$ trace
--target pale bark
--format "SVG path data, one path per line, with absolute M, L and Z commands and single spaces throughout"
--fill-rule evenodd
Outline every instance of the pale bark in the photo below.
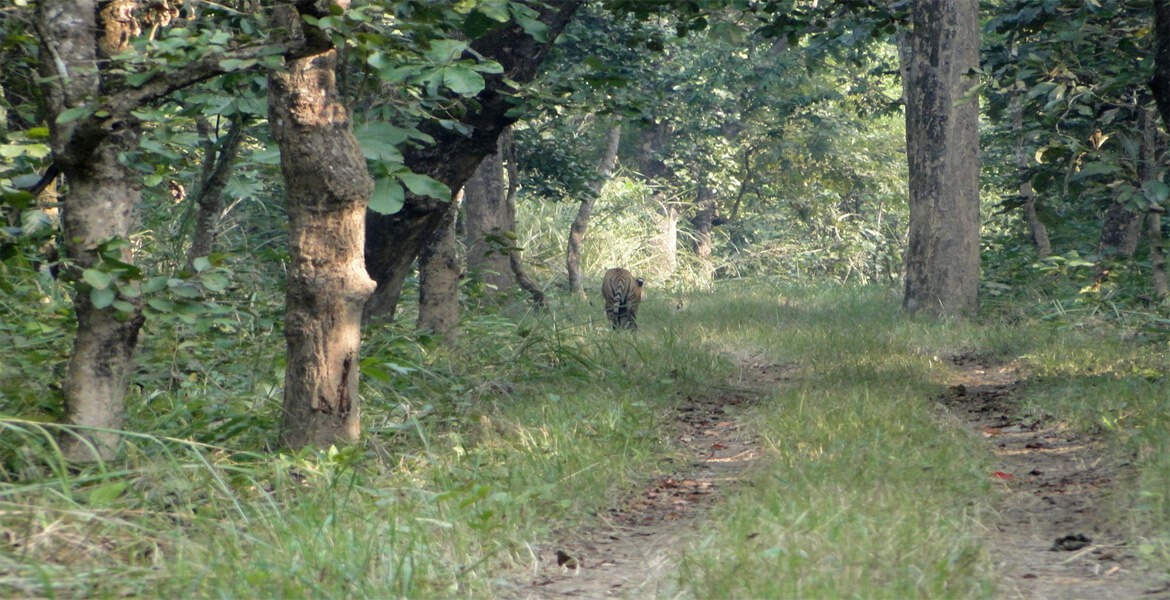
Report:
M 503 158 L 502 153 L 505 136 L 501 135 L 497 151 L 484 157 L 474 174 L 464 186 L 464 224 L 467 252 L 467 264 L 470 277 L 501 294 L 507 293 L 513 284 L 509 261 L 509 249 L 516 243 L 508 237 L 515 229 L 515 214 L 509 208 L 506 198 Z
M 428 330 L 447 341 L 454 339 L 458 335 L 459 315 L 459 282 L 462 276 L 457 244 L 456 217 L 464 196 L 462 191 L 455 195 L 436 233 L 424 247 L 419 258 L 419 312 L 417 326 L 419 330 Z
M 360 433 L 359 379 L 361 318 L 364 304 L 376 285 L 365 270 L 363 255 L 365 212 L 374 185 L 335 83 L 336 52 L 318 39 L 305 53 L 287 59 L 286 69 L 272 71 L 269 76 L 269 120 L 272 133 L 281 151 L 281 166 L 285 181 L 289 222 L 290 263 L 286 293 L 285 335 L 287 350 L 283 414 L 280 437 L 280 446 L 295 449 L 308 445 L 325 446 L 358 440 Z M 277 19 L 295 29 L 301 19 L 283 6 Z
M 979 17 L 977 0 L 923 0 L 912 4 L 910 28 L 901 38 L 900 50 L 903 62 L 910 197 L 910 229 L 905 261 L 906 267 L 903 309 L 908 315 L 920 312 L 937 316 L 962 316 L 974 313 L 978 306 L 979 264 L 979 147 L 977 94 L 971 92 L 978 80 L 971 75 L 979 66 Z
M 621 135 L 621 126 L 620 122 L 611 127 L 606 138 L 606 144 L 598 166 L 596 179 L 589 186 L 589 192 L 580 203 L 578 211 L 570 228 L 567 245 L 566 262 L 570 292 L 584 298 L 585 292 L 582 280 L 581 263 L 584 241 L 593 209 L 604 185 L 612 173 L 616 165 Z
M 44 0 L 37 9 L 36 26 L 45 56 L 52 58 L 42 62 L 52 147 L 56 164 L 69 185 L 62 197 L 65 253 L 72 264 L 65 277 L 75 283 L 74 305 L 79 326 L 62 388 L 65 397 L 66 423 L 80 428 L 69 430 L 60 444 L 66 459 L 88 461 L 112 458 L 116 453 L 123 424 L 125 396 L 133 365 L 138 335 L 144 320 L 137 297 L 124 298 L 133 310 L 121 315 L 112 307 L 97 309 L 90 300 L 90 290 L 79 278 L 83 269 L 98 266 L 101 245 L 116 240 L 127 240 L 135 223 L 135 211 L 141 195 L 137 176 L 118 161 L 119 154 L 136 150 L 141 129 L 137 120 L 127 112 L 115 112 L 103 123 L 88 118 L 59 124 L 56 117 L 69 108 L 80 106 L 103 94 L 105 84 L 96 49 L 121 50 L 113 42 L 98 43 L 99 28 L 111 35 L 120 30 L 115 22 L 98 27 L 98 7 L 93 1 Z M 120 252 L 119 261 L 133 262 L 128 245 Z

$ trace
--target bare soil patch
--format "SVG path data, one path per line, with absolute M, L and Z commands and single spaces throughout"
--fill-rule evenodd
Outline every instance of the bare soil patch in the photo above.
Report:
M 787 378 L 785 365 L 761 363 L 749 356 L 733 356 L 740 369 L 739 378 L 724 389 L 709 393 L 684 396 L 673 414 L 677 427 L 676 437 L 683 455 L 669 463 L 666 473 L 649 481 L 641 490 L 600 516 L 604 525 L 535 549 L 533 563 L 525 577 L 506 592 L 506 597 L 519 599 L 592 598 L 671 598 L 681 595 L 672 578 L 681 541 L 694 535 L 707 510 L 758 455 L 756 443 L 736 422 L 736 410 L 759 399 L 760 395 Z
M 965 355 L 951 358 L 959 374 L 947 393 L 936 400 L 975 434 L 987 440 L 997 457 L 996 469 L 988 475 L 1004 489 L 998 518 L 989 534 L 993 555 L 1002 572 L 999 598 L 1017 599 L 1170 599 L 1170 588 L 1164 578 L 1144 570 L 1129 539 L 1114 527 L 1112 518 L 1101 509 L 1106 495 L 1130 476 L 1130 465 L 1109 452 L 1101 438 L 1073 431 L 1060 421 L 1026 416 L 1019 407 L 1024 388 L 1017 364 L 999 365 L 976 356 Z

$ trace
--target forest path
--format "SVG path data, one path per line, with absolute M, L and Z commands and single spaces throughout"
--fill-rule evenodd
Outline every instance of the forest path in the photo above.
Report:
M 636 494 L 601 516 L 605 524 L 535 551 L 533 565 L 522 581 L 503 595 L 515 599 L 600 598 L 673 598 L 686 595 L 675 587 L 676 560 L 682 539 L 694 536 L 707 510 L 722 496 L 721 492 L 735 481 L 759 454 L 757 445 L 736 420 L 737 409 L 758 401 L 762 396 L 785 380 L 791 369 L 783 365 L 762 362 L 759 357 L 737 354 L 727 356 L 739 367 L 739 375 L 726 386 L 715 391 L 686 395 L 674 411 L 676 438 L 684 452 L 665 473 L 653 479 Z
M 1136 543 L 1111 527 L 1113 519 L 1102 511 L 1104 497 L 1119 483 L 1124 486 L 1131 474 L 1128 463 L 1109 453 L 1103 438 L 1072 431 L 1064 422 L 1028 417 L 1020 407 L 1025 392 L 1018 364 L 999 365 L 976 356 L 965 355 L 950 358 L 957 372 L 947 393 L 936 399 L 944 412 L 990 444 L 996 457 L 996 468 L 990 475 L 1004 488 L 997 521 L 990 524 L 988 547 L 1001 574 L 998 599 L 1040 599 L 1082 600 L 1144 598 L 1154 600 L 1170 599 L 1170 588 L 1164 578 L 1144 570 L 1137 556 Z
M 1163 576 L 1143 570 L 1134 541 L 1111 529 L 1109 516 L 1100 511 L 1103 497 L 1116 482 L 1126 482 L 1128 465 L 1109 453 L 1102 439 L 1071 431 L 1063 422 L 1028 418 L 1021 409 L 1023 388 L 1018 365 L 995 365 L 976 356 L 964 355 L 950 358 L 955 371 L 949 391 L 934 400 L 946 420 L 987 440 L 996 456 L 995 472 L 988 474 L 1004 487 L 998 515 L 987 533 L 988 546 L 1001 577 L 996 598 L 1004 600 L 1080 600 L 1127 599 L 1170 600 L 1170 585 Z M 501 592 L 504 598 L 516 599 L 611 598 L 686 598 L 675 579 L 679 546 L 701 529 L 706 512 L 760 453 L 756 442 L 735 420 L 736 409 L 757 401 L 788 378 L 793 368 L 748 355 L 728 355 L 739 366 L 739 377 L 718 394 L 687 396 L 676 410 L 677 437 L 686 453 L 670 472 L 651 481 L 639 493 L 603 515 L 605 524 L 535 551 L 533 565 L 524 578 Z

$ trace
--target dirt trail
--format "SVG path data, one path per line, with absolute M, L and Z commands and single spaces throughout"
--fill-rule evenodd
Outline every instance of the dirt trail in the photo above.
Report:
M 1112 484 L 1125 481 L 1128 465 L 1108 454 L 1101 440 L 1071 431 L 1061 423 L 1026 418 L 1019 409 L 1022 389 L 1019 370 L 1015 365 L 995 366 L 974 356 L 952 357 L 956 375 L 948 392 L 934 400 L 946 416 L 989 442 L 997 458 L 996 470 L 989 475 L 1005 488 L 998 519 L 988 533 L 989 548 L 1002 575 L 997 599 L 1070 600 L 1133 599 L 1170 600 L 1170 586 L 1165 577 L 1142 570 L 1132 543 L 1108 527 L 1109 519 L 1097 509 Z M 789 377 L 789 366 L 761 362 L 756 356 L 729 356 L 740 368 L 739 379 L 721 393 L 685 398 L 675 413 L 679 440 L 687 453 L 671 473 L 653 480 L 639 493 L 603 516 L 604 525 L 536 550 L 533 568 L 523 578 L 500 592 L 503 598 L 516 599 L 605 598 L 685 598 L 673 579 L 681 541 L 700 530 L 707 510 L 759 454 L 755 442 L 735 421 L 736 408 L 756 401 Z
M 1101 439 L 1071 431 L 1060 421 L 1029 419 L 1020 411 L 1021 375 L 1017 365 L 994 365 L 977 357 L 961 356 L 952 359 L 958 374 L 948 392 L 937 400 L 948 413 L 991 444 L 998 463 L 991 476 L 1005 488 L 998 519 L 989 533 L 990 548 L 1002 574 L 998 597 L 1006 599 L 1096 600 L 1101 599 L 1170 599 L 1170 590 L 1164 578 L 1143 570 L 1132 541 L 1110 528 L 1110 518 L 1099 509 L 1105 496 L 1116 483 L 1125 484 L 1130 465 L 1110 455 Z
M 596 598 L 672 598 L 685 595 L 675 587 L 673 576 L 681 540 L 694 534 L 706 512 L 727 486 L 733 483 L 758 454 L 755 442 L 736 424 L 734 413 L 741 407 L 755 401 L 786 378 L 784 365 L 762 363 L 748 356 L 731 357 L 740 367 L 740 377 L 720 393 L 686 397 L 675 411 L 678 441 L 686 452 L 671 473 L 656 478 L 622 505 L 610 509 L 602 518 L 606 525 L 537 550 L 538 560 L 524 579 L 504 596 L 515 599 Z

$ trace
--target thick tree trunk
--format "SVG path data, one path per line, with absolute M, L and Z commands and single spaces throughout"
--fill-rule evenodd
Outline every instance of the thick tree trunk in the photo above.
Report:
M 569 232 L 566 255 L 566 263 L 570 293 L 583 297 L 585 293 L 582 279 L 581 262 L 584 241 L 592 211 L 603 187 L 616 166 L 617 158 L 621 135 L 621 126 L 620 122 L 611 127 L 607 135 L 605 148 L 598 165 L 597 177 L 590 185 L 589 194 L 582 200 Z
M 457 246 L 456 219 L 464 194 L 460 192 L 456 194 L 435 235 L 424 247 L 419 258 L 419 314 L 417 324 L 419 330 L 428 330 L 446 340 L 452 339 L 458 334 L 459 316 L 459 282 L 462 275 Z
M 80 436 L 70 436 L 62 441 L 62 450 L 68 459 L 78 461 L 113 458 L 120 436 L 113 430 L 122 429 L 126 392 L 133 369 L 138 335 L 144 321 L 139 297 L 123 297 L 134 309 L 128 314 L 120 314 L 113 307 L 97 308 L 91 301 L 88 287 L 80 283 L 81 270 L 99 266 L 99 246 L 111 240 L 128 240 L 135 223 L 135 211 L 140 195 L 135 175 L 118 162 L 118 154 L 137 149 L 137 131 L 131 126 L 120 135 L 111 136 L 91 154 L 83 166 L 62 161 L 62 169 L 69 185 L 63 204 L 64 242 L 67 256 L 72 264 L 67 277 L 78 283 L 74 303 L 77 319 L 76 339 L 63 384 L 67 423 L 94 429 L 79 431 Z M 128 263 L 133 261 L 128 243 L 121 251 L 119 260 Z
M 119 154 L 137 150 L 141 126 L 129 113 L 113 115 L 103 124 L 87 119 L 58 124 L 57 115 L 102 95 L 105 86 L 99 66 L 98 48 L 112 54 L 127 48 L 128 36 L 121 44 L 99 43 L 99 31 L 118 33 L 117 23 L 98 24 L 98 6 L 92 1 L 45 0 L 39 4 L 35 22 L 45 56 L 53 57 L 41 63 L 46 83 L 46 119 L 50 124 L 54 161 L 69 185 L 62 197 L 65 253 L 72 264 L 65 277 L 75 283 L 75 305 L 78 327 L 63 386 L 67 424 L 80 426 L 62 439 L 62 452 L 69 460 L 88 461 L 113 458 L 120 439 L 115 430 L 122 428 L 126 390 L 132 372 L 138 335 L 144 320 L 138 298 L 133 294 L 122 298 L 132 310 L 120 313 L 114 307 L 97 308 L 91 301 L 89 287 L 80 280 L 83 269 L 100 268 L 102 245 L 115 240 L 128 240 L 135 221 L 135 211 L 141 195 L 137 177 L 118 161 Z M 133 261 L 127 244 L 117 257 L 125 263 Z M 117 285 L 132 285 L 124 280 Z M 104 10 L 101 19 L 109 17 Z
M 910 227 L 905 263 L 906 268 L 903 310 L 910 315 L 921 312 L 937 316 L 957 316 L 973 314 L 978 308 L 979 260 L 979 147 L 977 94 L 971 93 L 978 80 L 968 74 L 979 67 L 979 17 L 977 0 L 924 0 L 912 4 L 911 29 L 902 35 L 900 47 L 903 64 L 908 144 Z
M 474 174 L 464 186 L 464 224 L 466 240 L 468 272 L 471 277 L 501 294 L 507 292 L 513 284 L 509 261 L 510 248 L 516 243 L 508 237 L 515 229 L 515 215 L 507 203 L 504 175 L 503 155 L 505 135 L 501 135 L 497 151 L 484 157 Z
M 365 212 L 374 185 L 335 84 L 336 52 L 330 48 L 288 59 L 285 71 L 273 71 L 269 77 L 269 120 L 273 136 L 279 146 L 287 196 L 291 264 L 287 281 L 285 331 L 287 358 L 283 414 L 280 437 L 280 446 L 296 449 L 307 445 L 322 446 L 358 440 L 360 434 L 359 381 L 361 314 L 366 301 L 376 286 L 365 271 L 363 259 Z M 296 25 L 295 17 L 283 16 L 283 21 Z
M 469 109 L 462 122 L 472 134 L 468 135 L 432 123 L 423 127 L 435 140 L 434 144 L 405 151 L 406 165 L 416 172 L 427 174 L 454 190 L 462 188 L 484 157 L 495 149 L 498 136 L 516 120 L 512 82 L 525 83 L 531 81 L 554 41 L 584 0 L 548 0 L 531 6 L 540 13 L 539 20 L 549 27 L 542 41 L 532 38 L 520 26 L 513 24 L 490 33 L 472 43 L 472 48 L 482 56 L 500 62 L 505 73 L 485 76 L 487 86 L 475 99 L 478 107 Z M 388 320 L 393 318 L 404 280 L 423 245 L 441 224 L 446 202 L 408 194 L 403 209 L 394 215 L 371 214 L 367 221 L 366 261 L 370 273 L 378 283 L 377 289 L 366 305 L 366 320 Z
M 196 258 L 208 256 L 213 251 L 218 232 L 220 214 L 223 206 L 223 196 L 230 173 L 230 167 L 236 157 L 243 135 L 245 124 L 241 118 L 237 118 L 230 126 L 228 131 L 217 147 L 215 141 L 211 139 L 213 133 L 210 124 L 205 119 L 199 118 L 199 129 L 206 138 L 204 149 L 204 167 L 195 196 L 197 211 L 196 221 L 187 258 L 187 271 L 194 271 L 193 263 Z

